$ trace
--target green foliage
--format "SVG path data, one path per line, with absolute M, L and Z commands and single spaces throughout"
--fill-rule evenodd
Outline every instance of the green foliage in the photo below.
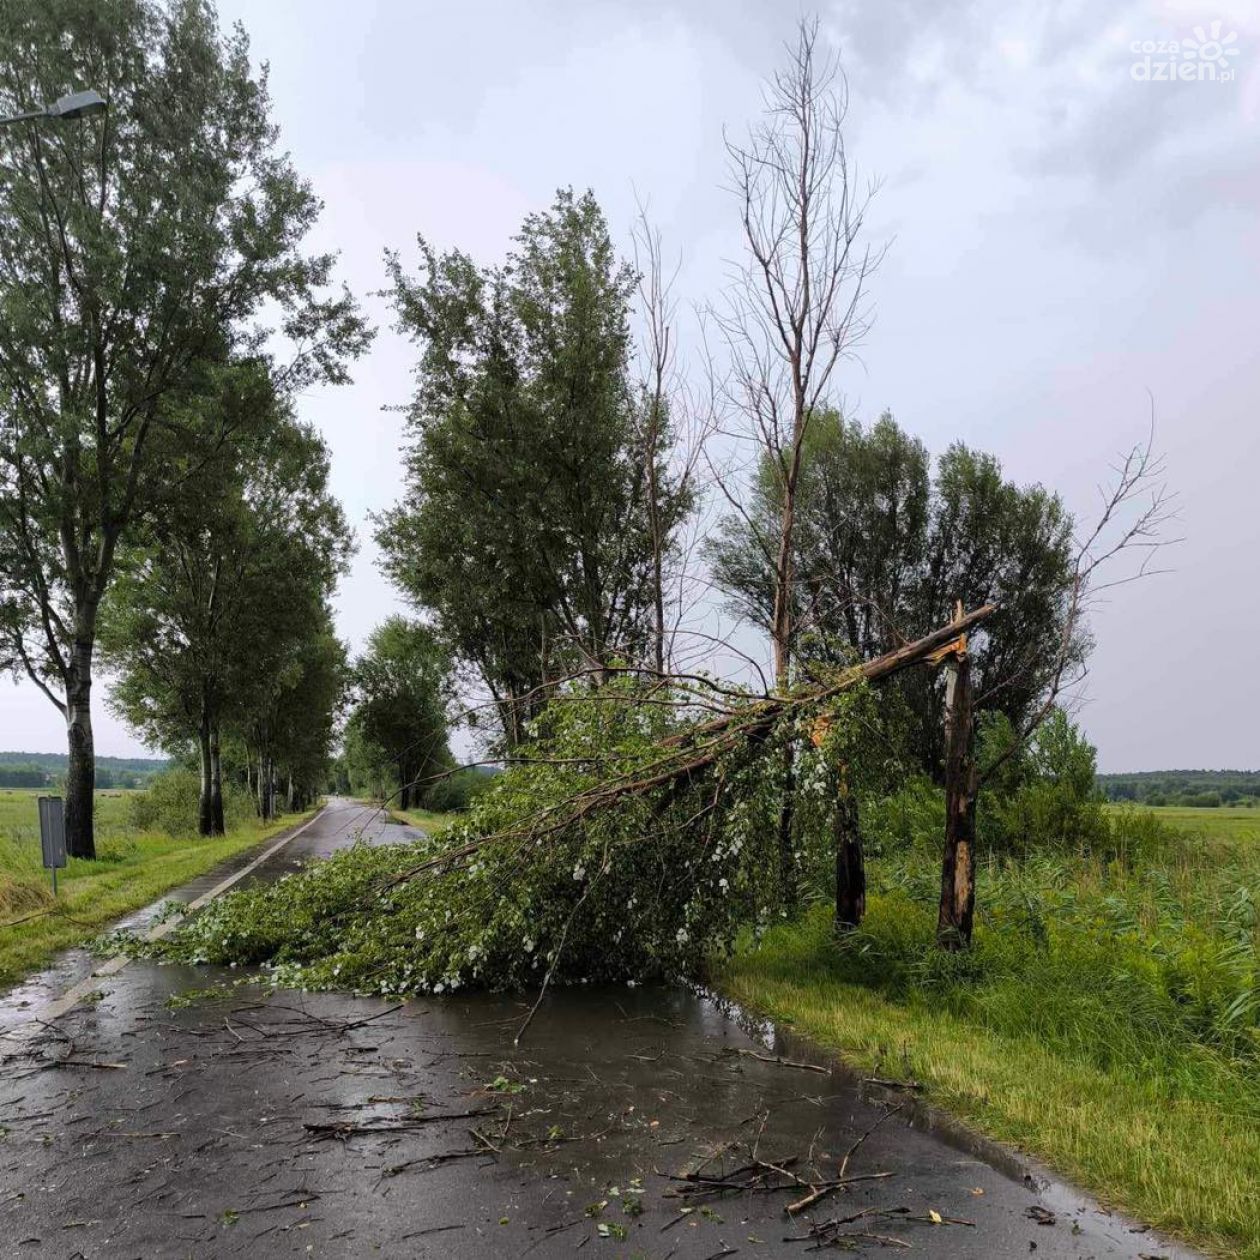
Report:
M 610 773 L 633 779 L 660 763 L 663 739 L 675 729 L 668 707 L 638 702 L 633 683 L 623 678 L 593 693 L 575 689 L 552 702 L 520 763 L 494 777 L 464 817 L 433 840 L 405 846 L 355 847 L 275 885 L 231 893 L 213 904 L 158 950 L 169 955 L 198 961 L 272 964 L 278 981 L 312 987 L 347 987 L 384 992 L 445 991 L 469 985 L 520 987 L 539 984 L 550 971 L 558 982 L 643 979 L 697 973 L 708 958 L 728 947 L 744 924 L 766 922 L 779 906 L 774 844 L 780 757 L 777 741 L 727 758 L 713 771 L 723 790 L 716 802 L 713 776 L 620 797 L 614 807 L 587 811 L 575 825 L 559 825 L 572 794 L 605 783 Z M 467 848 L 486 836 L 498 837 L 486 846 Z
M 199 809 L 200 780 L 196 772 L 176 767 L 154 777 L 147 788 L 130 796 L 127 801 L 130 823 L 139 832 L 160 832 L 173 837 L 188 838 L 197 834 Z M 225 828 L 230 831 L 240 827 L 254 816 L 254 808 L 250 797 L 236 784 L 226 786 L 224 793 Z M 107 858 L 107 841 L 101 848 L 100 858 Z
M 992 600 L 1001 607 L 970 647 L 980 708 L 1001 712 L 1019 726 L 1041 695 L 1060 650 L 1071 575 L 1071 522 L 1059 499 L 1038 485 L 1020 487 L 1005 479 L 997 459 L 955 443 L 933 465 L 922 443 L 903 432 L 888 414 L 868 429 L 829 410 L 812 417 L 803 451 L 795 533 L 796 625 L 802 628 L 802 666 L 871 658 L 951 618 L 957 598 L 969 609 Z M 734 611 L 768 630 L 772 612 L 773 578 L 766 540 L 776 538 L 781 481 L 767 458 L 754 481 L 748 513 L 728 516 L 707 548 L 716 583 L 727 592 Z M 943 754 L 943 686 L 937 673 L 911 670 L 893 685 L 906 705 L 908 749 L 920 769 L 936 775 Z M 1076 661 L 1087 646 L 1083 639 L 1072 646 Z
M 398 805 L 403 811 L 426 794 L 435 776 L 454 765 L 447 744 L 446 704 L 451 688 L 451 667 L 447 651 L 426 625 L 394 615 L 373 630 L 366 653 L 354 666 L 354 683 L 358 700 L 348 724 L 347 736 L 352 767 L 376 789 L 372 794 L 383 798 L 397 790 Z
M 494 776 L 472 768 L 465 768 L 435 782 L 423 794 L 421 803 L 425 809 L 438 813 L 458 813 L 466 811 L 477 798 L 492 787 Z
M 167 768 L 170 763 L 165 759 L 98 756 L 96 760 L 98 773 L 98 787 L 130 788 L 142 785 L 145 780 Z M 67 765 L 67 753 L 33 753 L 0 751 L 0 772 L 15 767 L 21 767 L 26 773 L 33 768 L 43 776 L 36 786 L 55 781 L 64 775 Z
M 987 782 L 979 800 L 977 816 L 978 843 L 983 851 L 1022 855 L 1047 850 L 1105 854 L 1112 851 L 1114 823 L 1106 816 L 1095 786 L 1096 751 L 1060 708 L 1051 711 L 1027 744 L 1003 762 L 1000 758 L 1016 739 L 1005 714 L 983 714 L 977 737 L 977 761 L 981 768 L 1001 762 L 997 773 Z
M 645 492 L 649 468 L 656 468 L 661 538 L 666 548 L 690 501 L 667 467 L 670 439 L 668 423 L 646 424 L 648 403 L 635 389 L 630 373 L 629 307 L 636 278 L 615 256 L 605 221 L 592 195 L 561 191 L 549 212 L 527 216 L 506 266 L 483 270 L 458 251 L 439 256 L 421 239 L 421 268 L 414 279 L 391 254 L 392 295 L 401 330 L 421 345 L 417 392 L 407 415 L 410 434 L 406 499 L 379 520 L 378 536 L 390 577 L 413 602 L 428 612 L 461 663 L 477 671 L 495 700 L 503 738 L 512 746 L 545 700 L 542 685 L 577 664 L 638 652 L 644 645 L 653 587 L 653 541 Z
M 943 790 L 925 776 L 914 776 L 895 792 L 863 799 L 860 806 L 860 824 L 864 847 L 869 858 L 877 861 L 882 857 L 915 853 L 918 860 L 928 865 L 939 858 L 945 830 L 945 806 Z
M 978 725 L 976 755 L 979 766 L 995 766 L 978 797 L 976 842 L 980 857 L 1026 857 L 1041 853 L 1091 855 L 1105 861 L 1120 859 L 1131 864 L 1162 853 L 1169 831 L 1148 811 L 1107 811 L 1094 786 L 1095 749 L 1061 710 L 1055 709 L 1027 743 L 1003 761 L 1001 756 L 1017 741 L 1007 718 L 1000 713 L 983 713 Z M 944 832 L 944 795 L 942 789 L 925 776 L 914 776 L 889 791 L 870 793 L 861 800 L 861 827 L 868 856 L 915 854 L 934 879 Z
M 44 769 L 33 763 L 6 765 L 0 764 L 0 788 L 42 788 L 48 783 L 48 774 Z
M 1260 806 L 1260 771 L 1212 770 L 1173 770 L 1123 774 L 1098 775 L 1098 785 L 1109 801 L 1117 802 L 1136 802 L 1156 806 L 1173 805 L 1185 807 L 1214 808 L 1227 805 Z

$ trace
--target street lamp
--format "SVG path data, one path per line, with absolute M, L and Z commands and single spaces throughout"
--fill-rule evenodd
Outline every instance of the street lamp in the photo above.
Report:
M 86 90 L 62 96 L 54 103 L 43 108 L 7 117 L 0 117 L 0 126 L 26 121 L 35 121 L 47 119 L 62 120 L 72 120 L 100 113 L 107 108 L 107 101 L 95 90 Z

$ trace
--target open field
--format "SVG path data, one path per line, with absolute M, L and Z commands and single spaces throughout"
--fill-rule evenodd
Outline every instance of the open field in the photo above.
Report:
M 1260 808 L 1238 807 L 1201 808 L 1174 806 L 1149 807 L 1142 805 L 1141 810 L 1148 811 L 1162 822 L 1185 833 L 1212 837 L 1260 840 Z M 1135 808 L 1131 806 L 1108 805 L 1109 811 Z
M 943 955 L 932 947 L 938 876 L 927 854 L 909 853 L 875 862 L 867 920 L 860 931 L 837 943 L 826 906 L 797 922 L 776 927 L 721 968 L 715 979 L 736 999 L 833 1047 L 860 1068 L 924 1083 L 926 1096 L 992 1136 L 1027 1150 L 1113 1205 L 1223 1255 L 1260 1257 L 1260 928 L 1260 845 L 1242 810 L 1157 810 L 1161 820 L 1189 826 L 1190 834 L 1166 836 L 1130 867 L 1058 854 L 980 869 L 975 950 L 969 955 Z
M 42 868 L 36 807 L 37 790 L 0 790 L 0 985 L 9 985 L 50 958 L 58 950 L 87 941 L 118 918 L 140 908 L 225 859 L 256 844 L 295 822 L 295 816 L 282 817 L 265 826 L 255 822 L 236 827 L 226 836 L 210 840 L 137 832 L 129 825 L 128 792 L 97 792 L 97 861 L 72 860 L 58 876 L 59 894 L 54 902 L 48 873 Z

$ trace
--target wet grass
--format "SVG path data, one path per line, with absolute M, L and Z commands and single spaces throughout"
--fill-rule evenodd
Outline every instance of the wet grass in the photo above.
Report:
M 881 864 L 863 930 L 838 943 L 825 906 L 773 930 L 723 967 L 718 982 L 736 1000 L 795 1027 L 877 1075 L 922 1081 L 927 1097 L 994 1137 L 1030 1151 L 1110 1204 L 1222 1255 L 1260 1257 L 1260 930 L 1260 844 L 1229 823 L 1171 840 L 1136 866 L 1060 856 L 983 869 L 976 947 L 968 956 L 946 956 L 932 948 L 936 875 L 926 855 L 908 854 Z
M 42 868 L 36 800 L 38 790 L 0 790 L 0 986 L 9 986 L 45 963 L 59 950 L 85 942 L 117 920 L 293 824 L 297 816 L 282 817 L 265 826 L 254 821 L 235 828 L 227 836 L 206 840 L 138 832 L 129 825 L 127 792 L 97 792 L 97 860 L 72 859 L 58 875 L 59 896 L 53 900 L 48 872 Z
M 435 834 L 459 818 L 458 814 L 436 812 L 418 809 L 405 811 L 391 810 L 393 816 L 404 823 L 420 828 L 431 834 Z

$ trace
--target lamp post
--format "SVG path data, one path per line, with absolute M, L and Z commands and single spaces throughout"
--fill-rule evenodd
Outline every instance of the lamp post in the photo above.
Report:
M 107 101 L 95 90 L 86 90 L 62 96 L 54 103 L 39 109 L 6 117 L 0 117 L 0 127 L 26 121 L 39 121 L 49 119 L 63 121 L 73 120 L 103 112 L 107 107 Z

